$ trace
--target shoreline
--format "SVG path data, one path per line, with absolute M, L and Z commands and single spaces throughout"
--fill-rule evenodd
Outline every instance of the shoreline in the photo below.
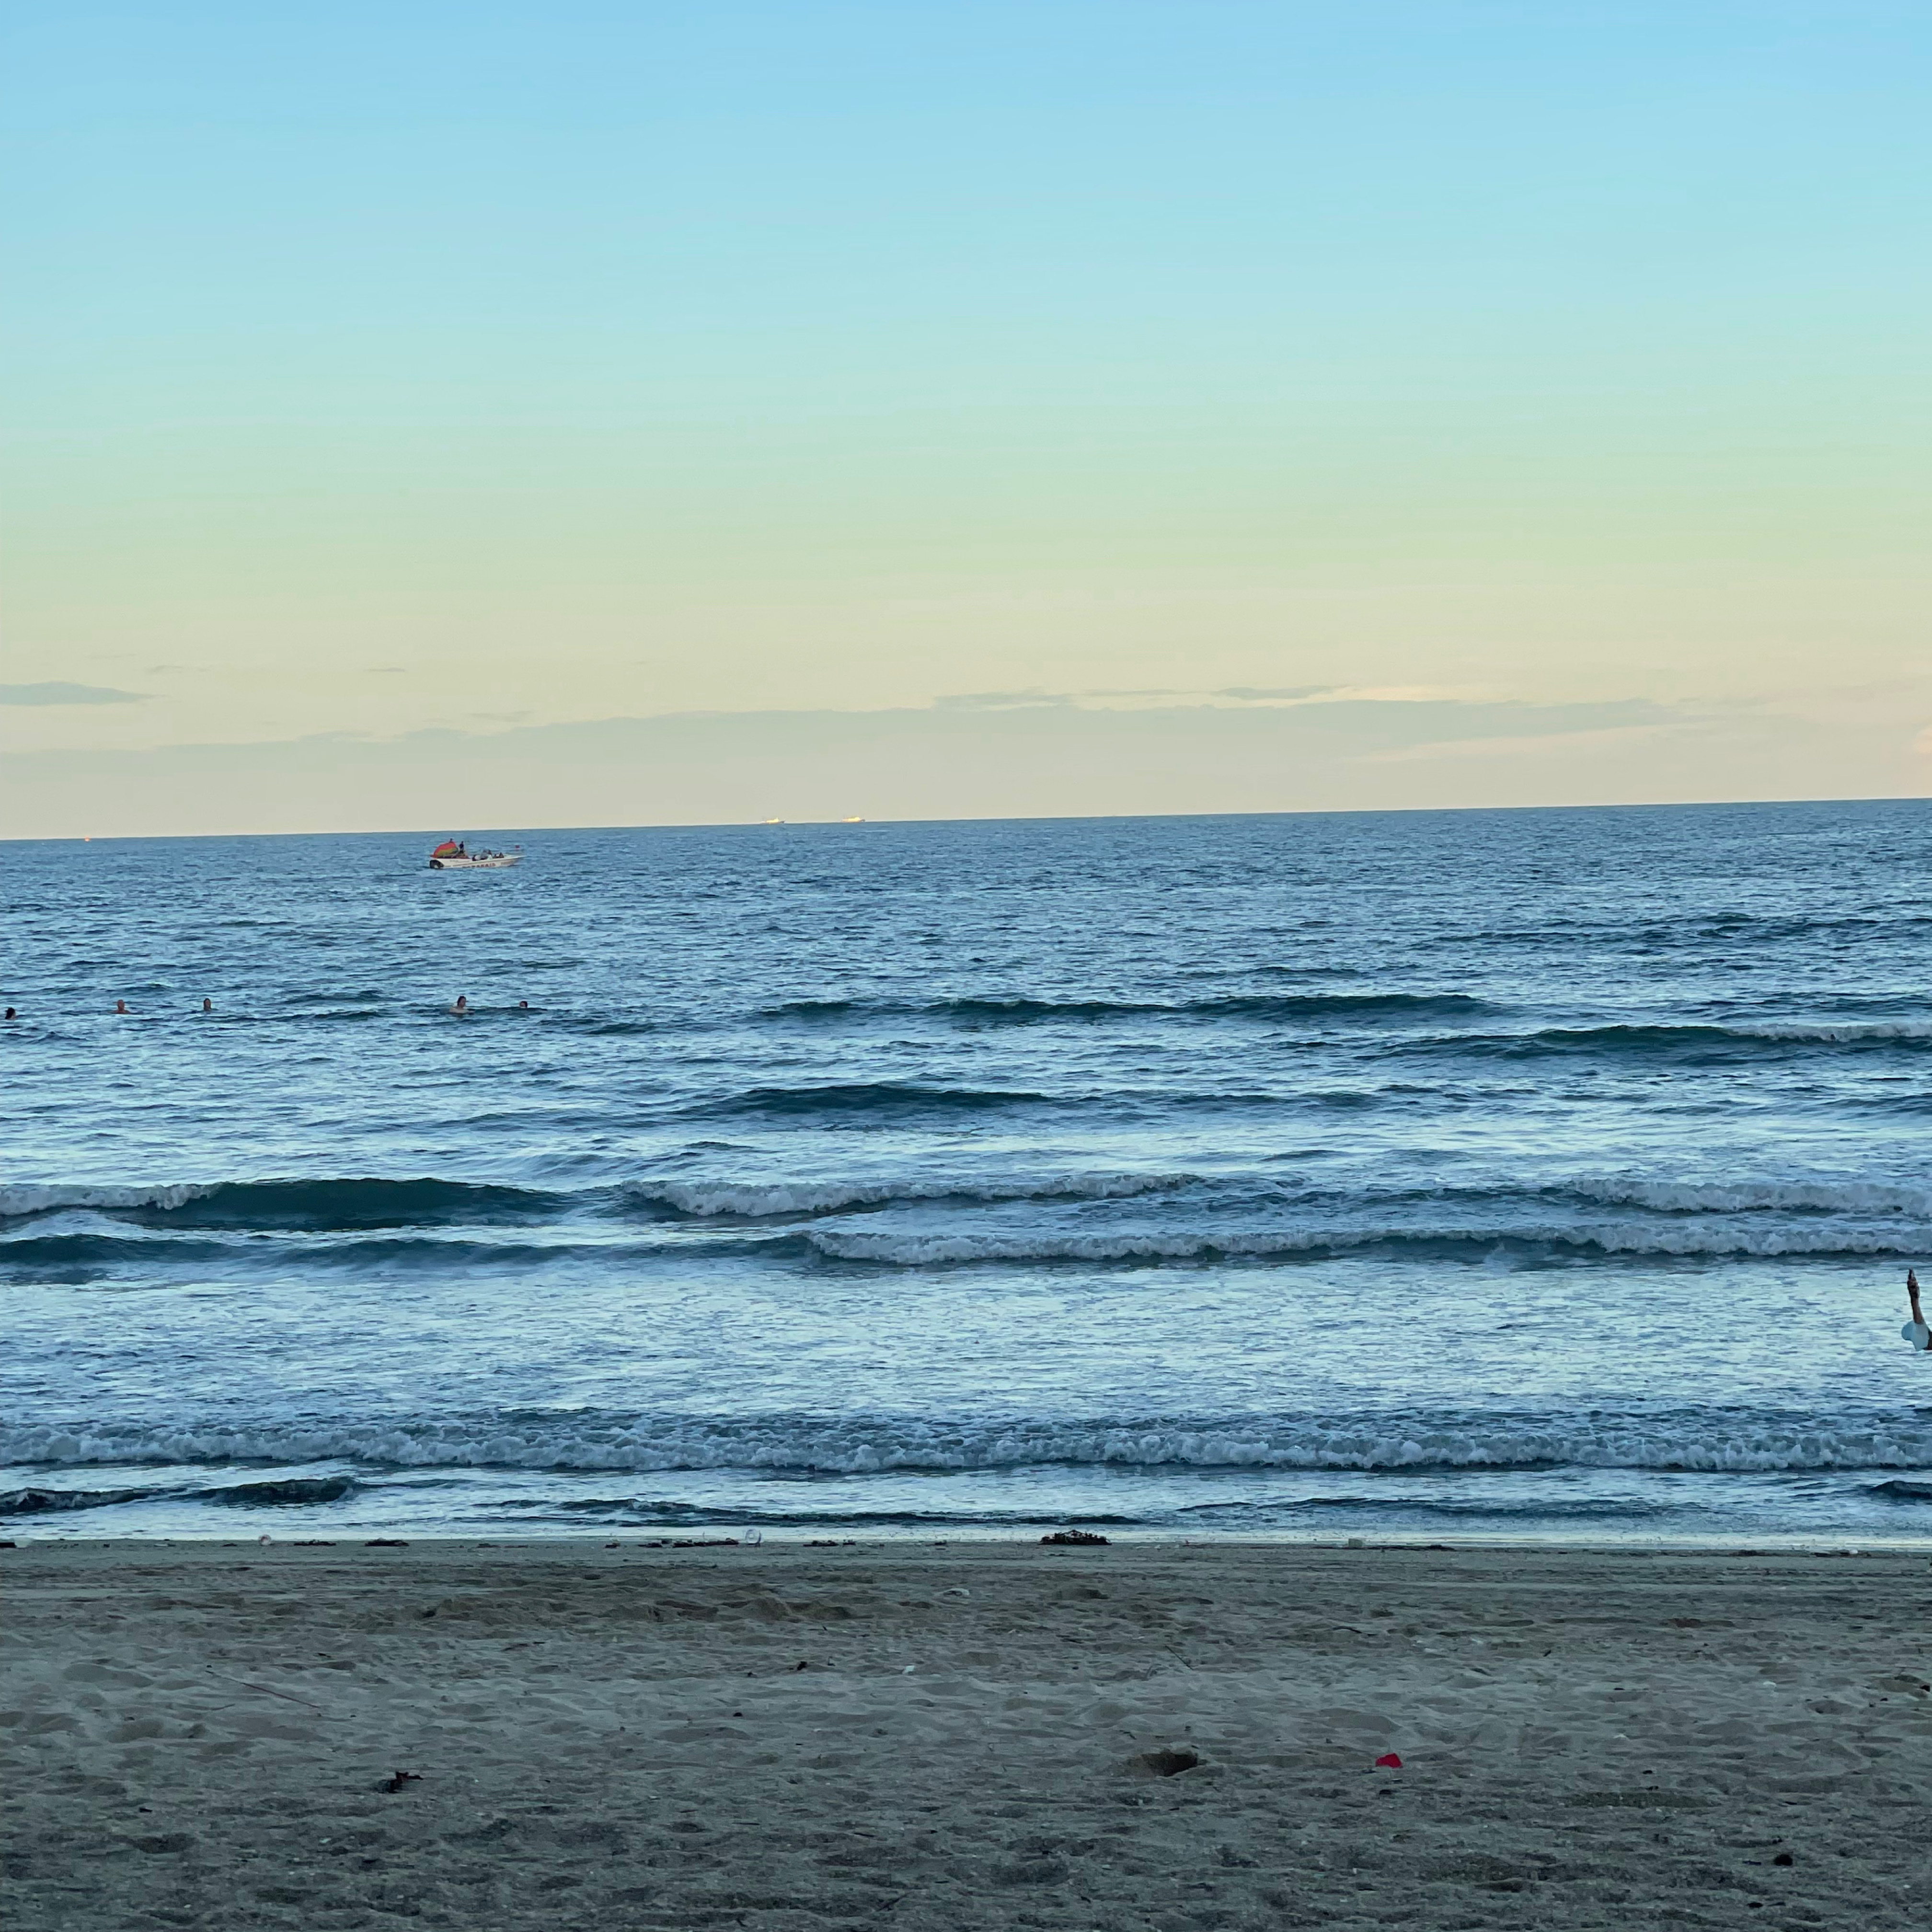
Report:
M 261 1532 L 103 1535 L 82 1532 L 36 1531 L 31 1516 L 1 1524 L 0 1550 L 82 1546 L 131 1552 L 206 1548 L 294 1550 L 394 1546 L 454 1550 L 492 1547 L 673 1550 L 709 1546 L 789 1551 L 856 1546 L 885 1555 L 944 1547 L 976 1551 L 1037 1545 L 1059 1528 L 1092 1529 L 1108 1547 L 1134 1549 L 1480 1551 L 1647 1556 L 1932 1556 L 1932 1530 L 1886 1534 L 1772 1531 L 1676 1535 L 1557 1532 L 1232 1530 L 1185 1534 L 1168 1529 L 1082 1522 L 993 1526 L 863 1525 L 847 1534 L 848 1526 L 739 1525 L 627 1528 L 614 1535 L 581 1530 L 427 1531 L 382 1526 L 266 1537 Z
M 194 1541 L 52 1538 L 2 1552 L 4 1769 L 17 1922 L 71 1928 L 241 1922 L 278 1926 L 732 1926 L 818 1932 L 829 1923 L 1173 1932 L 1280 1925 L 1587 1928 L 1627 1924 L 1871 1925 L 1911 1923 L 1927 1903 L 1923 1821 L 1932 1797 L 1932 1568 L 1922 1552 L 1658 1549 L 1298 1541 L 772 1541 L 467 1537 Z

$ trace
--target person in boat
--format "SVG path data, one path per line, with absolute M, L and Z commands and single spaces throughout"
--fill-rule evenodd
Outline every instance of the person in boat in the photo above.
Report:
M 1910 1307 L 1910 1319 L 1902 1330 L 1902 1336 L 1916 1352 L 1932 1352 L 1932 1328 L 1929 1328 L 1922 1304 L 1920 1288 L 1914 1270 L 1909 1268 L 1906 1283 Z
M 470 1016 L 471 1010 L 466 995 L 459 994 L 448 1010 L 454 1016 L 466 1018 Z

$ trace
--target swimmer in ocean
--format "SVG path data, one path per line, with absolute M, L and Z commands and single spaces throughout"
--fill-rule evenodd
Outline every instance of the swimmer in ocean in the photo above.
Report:
M 459 1017 L 470 1017 L 470 1010 L 466 995 L 459 994 L 454 1004 L 448 1010 L 452 1014 Z
M 1932 1352 L 1932 1330 L 1929 1329 L 1922 1306 L 1920 1286 L 1916 1280 L 1916 1271 L 1909 1268 L 1906 1282 L 1910 1306 L 1910 1318 L 1900 1333 L 1916 1352 Z

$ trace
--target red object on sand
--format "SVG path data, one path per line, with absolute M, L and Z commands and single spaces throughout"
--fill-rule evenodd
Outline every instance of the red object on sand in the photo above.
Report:
M 1375 1764 L 1376 1768 L 1402 1768 L 1402 1762 L 1399 1755 L 1390 1752 L 1376 1759 Z

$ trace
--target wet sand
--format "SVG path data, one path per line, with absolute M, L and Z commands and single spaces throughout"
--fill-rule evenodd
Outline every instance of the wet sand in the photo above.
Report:
M 1140 1928 L 1741 1926 L 1898 1928 L 1932 1921 L 1932 1568 L 1924 1554 L 1771 1555 L 1273 1546 L 701 1547 L 422 1542 L 399 1548 L 43 1543 L 3 1551 L 7 1924 L 36 1928 L 682 1927 Z

